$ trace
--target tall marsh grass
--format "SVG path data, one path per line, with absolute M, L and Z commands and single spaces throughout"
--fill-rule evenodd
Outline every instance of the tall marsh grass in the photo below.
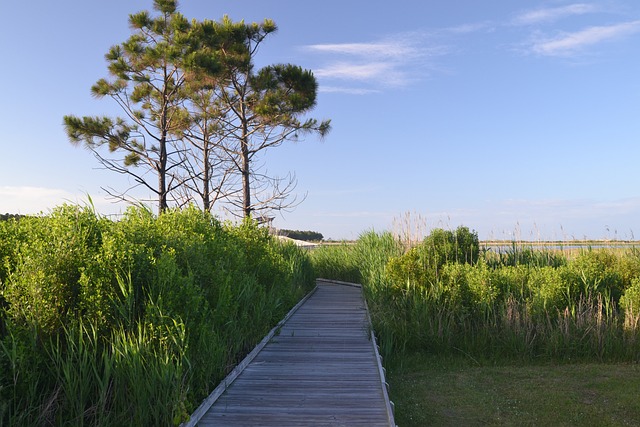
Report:
M 404 243 L 389 233 L 365 232 L 352 247 L 331 248 L 331 270 L 324 270 L 325 248 L 316 249 L 312 254 L 315 268 L 327 275 L 332 271 L 338 272 L 335 278 L 345 280 L 340 274 L 340 260 L 352 271 L 357 267 L 364 287 L 375 329 L 385 356 L 412 351 L 446 354 L 464 354 L 474 359 L 579 360 L 613 360 L 640 361 L 640 254 L 635 249 L 611 249 L 585 250 L 568 258 L 561 251 L 541 250 L 514 246 L 511 251 L 500 253 L 478 250 L 477 234 L 462 227 L 455 231 L 435 230 L 418 245 Z
M 143 209 L 132 209 L 117 223 L 100 217 L 88 208 L 62 206 L 46 216 L 0 221 L 0 425 L 78 425 L 105 426 L 136 425 L 176 425 L 185 420 L 206 395 L 313 285 L 314 273 L 307 255 L 293 245 L 284 245 L 271 238 L 265 230 L 248 223 L 238 226 L 222 224 L 211 216 L 194 209 L 167 212 L 158 217 Z

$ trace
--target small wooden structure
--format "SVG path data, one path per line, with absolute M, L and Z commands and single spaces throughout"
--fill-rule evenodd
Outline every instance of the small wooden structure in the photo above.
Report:
M 318 280 L 315 290 L 302 300 L 280 323 L 214 391 L 193 414 L 186 426 L 295 426 L 314 425 L 337 426 L 394 426 L 393 411 L 387 392 L 383 369 L 360 285 Z

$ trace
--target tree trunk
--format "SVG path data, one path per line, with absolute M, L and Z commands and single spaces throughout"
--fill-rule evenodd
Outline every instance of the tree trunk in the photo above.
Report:
M 203 208 L 205 212 L 210 212 L 212 208 L 210 198 L 211 200 L 210 191 L 210 173 L 211 165 L 209 159 L 210 154 L 210 150 L 205 146 L 203 157 L 204 160 L 203 165 L 203 196 L 202 194 L 203 202 Z
M 240 107 L 241 112 L 241 116 L 240 118 L 242 127 L 241 144 L 242 168 L 241 174 L 242 176 L 243 198 L 243 210 L 244 218 L 250 218 L 252 209 L 251 207 L 250 168 L 249 133 L 248 122 L 246 112 L 246 106 L 244 102 L 244 97 L 242 97 L 243 100 Z
M 158 176 L 159 180 L 158 185 L 158 194 L 159 198 L 158 203 L 158 212 L 162 213 L 168 208 L 167 199 L 166 176 L 167 161 L 167 157 L 166 138 L 164 130 L 163 135 L 159 143 L 160 147 L 159 164 Z
M 166 181 L 168 153 L 167 152 L 168 116 L 168 106 L 167 87 L 168 75 L 167 66 L 166 63 L 163 67 L 164 77 L 164 85 L 162 91 L 162 98 L 160 124 L 160 134 L 159 147 L 160 151 L 159 156 L 159 168 L 158 172 L 159 180 L 159 186 L 158 190 L 159 200 L 158 213 L 160 214 L 167 210 L 168 206 L 167 201 L 167 186 Z
M 205 212 L 210 212 L 212 207 L 211 205 L 210 186 L 211 163 L 210 159 L 211 151 L 209 144 L 209 133 L 205 122 L 205 126 L 203 136 L 203 181 L 202 196 L 203 208 Z
M 245 133 L 241 142 L 242 164 L 242 175 L 243 197 L 243 210 L 245 218 L 250 218 L 252 209 L 251 208 L 251 200 L 250 177 L 250 163 L 248 143 L 247 139 L 247 135 Z

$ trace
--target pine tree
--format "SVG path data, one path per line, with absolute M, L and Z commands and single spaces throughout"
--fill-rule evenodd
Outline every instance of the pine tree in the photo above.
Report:
M 292 206 L 287 200 L 295 183 L 293 179 L 282 186 L 282 179 L 261 173 L 255 165 L 256 155 L 269 148 L 277 147 L 287 140 L 296 140 L 303 133 L 316 133 L 323 137 L 330 130 L 330 120 L 320 121 L 313 119 L 301 120 L 301 116 L 313 109 L 316 103 L 318 85 L 312 72 L 291 64 L 276 64 L 254 71 L 254 61 L 259 47 L 266 37 L 277 30 L 275 23 L 268 19 L 259 24 L 234 23 L 226 16 L 219 25 L 229 34 L 235 34 L 233 48 L 220 50 L 220 57 L 223 71 L 218 81 L 218 91 L 220 110 L 225 112 L 223 124 L 225 137 L 224 148 L 231 160 L 235 171 L 240 177 L 241 190 L 235 204 L 244 217 L 250 217 L 254 211 L 283 209 Z M 265 197 L 265 188 L 270 190 Z
M 127 41 L 112 47 L 105 56 L 111 79 L 101 79 L 91 87 L 92 95 L 98 98 L 109 97 L 115 100 L 124 113 L 124 117 L 78 117 L 70 115 L 64 117 L 64 125 L 70 141 L 77 145 L 83 143 L 107 169 L 133 177 L 137 187 L 142 185 L 156 195 L 159 213 L 167 208 L 170 194 L 185 184 L 177 170 L 181 162 L 176 160 L 179 149 L 172 138 L 185 123 L 180 106 L 182 93 L 181 89 L 185 82 L 185 70 L 195 67 L 206 69 L 212 75 L 219 68 L 213 57 L 204 55 L 194 48 L 190 34 L 191 24 L 177 10 L 177 0 L 154 0 L 154 9 L 160 14 L 153 18 L 147 10 L 129 16 L 129 22 L 134 33 Z M 129 200 L 127 194 L 131 188 L 123 191 L 107 190 L 111 195 L 124 200 Z M 157 180 L 155 184 L 148 175 L 151 171 Z M 102 153 L 104 145 L 108 148 L 109 156 Z

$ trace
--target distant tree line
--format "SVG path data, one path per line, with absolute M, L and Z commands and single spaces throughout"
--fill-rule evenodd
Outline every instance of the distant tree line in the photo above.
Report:
M 292 239 L 306 241 L 320 241 L 324 238 L 322 234 L 318 232 L 310 231 L 289 230 L 285 229 L 281 229 L 278 231 L 278 235 L 288 237 Z
M 0 214 L 0 221 L 6 221 L 10 219 L 19 219 L 24 217 L 26 215 L 4 213 L 6 214 Z

